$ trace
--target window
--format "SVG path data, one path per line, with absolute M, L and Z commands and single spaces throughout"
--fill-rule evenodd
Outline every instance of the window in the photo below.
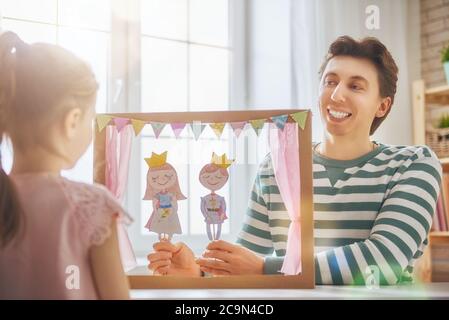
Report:
M 230 0 L 203 1 L 199 0 L 141 0 L 140 5 L 140 65 L 141 79 L 140 94 L 141 102 L 139 112 L 200 111 L 228 110 L 232 99 L 230 86 L 232 71 L 231 61 L 237 57 L 232 47 L 232 40 L 230 24 L 234 1 Z M 194 139 L 187 125 L 178 139 L 174 138 L 169 124 L 163 131 L 157 141 L 150 125 L 141 132 L 139 145 L 134 145 L 131 168 L 140 168 L 140 170 L 130 170 L 130 181 L 140 181 L 139 185 L 131 183 L 128 189 L 128 207 L 134 212 L 141 212 L 135 223 L 130 229 L 130 238 L 137 253 L 145 254 L 157 238 L 144 227 L 152 211 L 151 201 L 141 201 L 146 187 L 146 176 L 148 168 L 142 158 L 150 156 L 152 152 L 161 153 L 168 150 L 168 161 L 176 167 L 180 181 L 181 190 L 189 199 L 178 202 L 178 211 L 183 233 L 181 240 L 188 242 L 195 251 L 199 252 L 203 250 L 207 242 L 204 219 L 200 210 L 200 198 L 209 192 L 199 184 L 198 175 L 201 167 L 210 160 L 212 152 L 230 154 L 232 150 L 232 142 L 224 131 L 221 139 L 217 140 L 215 134 L 209 127 L 205 128 L 198 143 Z M 230 237 L 232 222 L 227 220 L 223 225 L 222 238 Z M 230 182 L 218 193 L 229 199 Z
M 90 64 L 100 85 L 96 107 L 96 112 L 106 112 L 108 101 L 108 85 L 111 27 L 111 2 L 107 0 L 98 0 L 94 1 L 84 0 L 1 0 L 1 31 L 10 30 L 16 33 L 25 41 L 29 43 L 38 42 L 47 42 L 60 45 L 73 52 Z M 93 158 L 92 144 L 73 169 L 62 174 L 75 180 L 91 182 L 93 174 L 92 164 Z M 5 147 L 4 151 L 6 167 L 9 171 L 11 163 L 11 148 Z
M 1 28 L 15 32 L 27 42 L 43 41 L 61 45 L 77 54 L 91 64 L 100 84 L 96 112 L 134 112 L 227 110 L 235 106 L 244 106 L 243 21 L 243 2 L 235 0 L 94 0 L 0 0 L 2 13 Z M 177 168 L 182 191 L 190 198 L 179 202 L 180 219 L 183 231 L 182 241 L 188 241 L 197 252 L 204 249 L 207 240 L 203 218 L 199 209 L 200 198 L 209 192 L 199 184 L 198 174 L 202 166 L 209 160 L 213 151 L 230 155 L 237 147 L 225 130 L 219 143 L 209 126 L 202 132 L 200 144 L 193 140 L 188 125 L 178 139 L 174 139 L 169 125 L 165 128 L 156 145 L 152 126 L 146 126 L 139 139 L 133 139 L 132 154 L 125 205 L 136 221 L 129 229 L 129 236 L 137 255 L 146 254 L 157 236 L 143 228 L 151 212 L 151 202 L 141 200 L 145 191 L 147 166 L 143 159 L 153 152 L 169 151 L 169 161 Z M 91 146 L 75 168 L 63 173 L 70 179 L 92 182 L 92 171 L 93 151 Z M 234 236 L 240 228 L 244 215 L 238 216 L 232 214 L 223 226 L 222 238 L 232 241 Z M 239 169 L 238 177 L 231 174 L 230 181 L 219 193 L 228 198 L 233 183 L 241 187 L 245 180 L 244 172 Z M 247 207 L 247 192 L 239 198 L 231 199 L 228 207 L 231 211 L 235 200 Z M 10 158 L 4 161 L 7 165 L 11 163 Z

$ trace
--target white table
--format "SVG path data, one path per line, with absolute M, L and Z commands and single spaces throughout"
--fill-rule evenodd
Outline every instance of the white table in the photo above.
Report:
M 449 299 L 449 282 L 445 283 L 434 283 L 394 286 L 388 286 L 372 289 L 362 286 L 318 286 L 314 289 L 300 289 L 296 290 L 282 289 L 155 289 L 131 290 L 131 298 L 136 299 L 153 299 L 174 300 L 178 299 L 197 300 L 233 300 L 237 299 L 260 300 L 274 300 L 278 299 L 285 300 L 310 299 L 314 300 L 319 299 Z

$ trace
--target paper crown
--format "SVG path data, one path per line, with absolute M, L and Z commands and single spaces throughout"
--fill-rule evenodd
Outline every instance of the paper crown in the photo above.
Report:
M 161 166 L 165 164 L 166 164 L 167 152 L 168 151 L 166 151 L 161 154 L 157 154 L 153 152 L 152 151 L 152 156 L 149 158 L 144 158 L 150 168 L 160 167 Z
M 229 167 L 229 166 L 235 161 L 227 158 L 225 152 L 223 155 L 219 156 L 217 155 L 213 152 L 212 156 L 211 163 L 216 165 L 220 167 L 225 169 Z

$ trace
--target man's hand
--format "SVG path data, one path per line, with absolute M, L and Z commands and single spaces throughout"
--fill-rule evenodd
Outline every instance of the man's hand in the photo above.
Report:
M 263 274 L 264 259 L 251 251 L 250 250 L 239 245 L 231 244 L 222 240 L 212 241 L 207 247 L 207 249 L 203 254 L 203 258 L 196 259 L 198 264 L 199 264 L 201 271 L 217 275 L 250 275 Z
M 162 241 L 154 244 L 153 247 L 155 251 L 147 256 L 149 262 L 148 267 L 155 274 L 189 276 L 201 276 L 200 268 L 195 262 L 195 258 L 193 253 L 190 248 L 183 243 L 182 242 L 174 244 L 168 241 Z

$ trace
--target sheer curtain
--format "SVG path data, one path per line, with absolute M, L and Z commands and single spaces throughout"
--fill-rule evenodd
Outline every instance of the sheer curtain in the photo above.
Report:
M 408 144 L 412 142 L 410 87 L 411 81 L 420 77 L 419 70 L 419 0 L 399 0 L 395 1 L 381 0 L 317 0 L 313 1 L 305 0 L 290 0 L 291 44 L 292 90 L 292 104 L 299 106 L 311 106 L 314 114 L 313 129 L 313 137 L 315 141 L 320 140 L 322 133 L 322 128 L 319 117 L 319 111 L 317 107 L 318 87 L 319 82 L 318 71 L 329 46 L 338 36 L 347 35 L 357 38 L 372 36 L 376 37 L 385 44 L 392 54 L 399 68 L 399 76 L 397 92 L 393 109 L 374 137 L 374 139 L 387 143 L 398 144 Z M 365 22 L 371 15 L 371 11 L 366 12 L 367 8 L 372 5 L 377 6 L 379 14 L 379 29 L 369 30 Z M 401 123 L 401 131 L 397 130 L 397 123 Z

